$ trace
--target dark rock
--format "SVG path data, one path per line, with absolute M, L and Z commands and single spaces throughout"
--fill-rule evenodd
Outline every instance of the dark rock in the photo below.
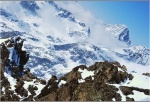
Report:
M 145 73 L 141 74 L 149 77 L 150 77 L 150 73 Z
M 1 100 L 6 101 L 19 101 L 20 99 L 17 95 L 24 97 L 23 101 L 74 101 L 100 101 L 98 100 L 105 101 L 111 101 L 114 99 L 117 101 L 121 101 L 121 95 L 116 91 L 120 90 L 114 86 L 109 84 L 118 84 L 125 81 L 128 77 L 131 81 L 133 79 L 133 75 L 129 74 L 125 71 L 118 71 L 118 69 L 119 63 L 115 62 L 116 63 L 112 62 L 104 61 L 106 62 L 97 62 L 93 65 L 88 68 L 84 65 L 81 65 L 74 68 L 68 73 L 58 79 L 57 78 L 56 76 L 52 76 L 48 82 L 44 81 L 46 80 L 36 78 L 33 74 L 29 72 L 25 73 L 22 77 L 17 78 L 17 82 L 15 86 L 15 91 L 17 94 L 16 96 L 13 91 L 10 90 L 10 84 L 12 83 L 9 83 L 7 78 L 4 77 L 1 82 L 5 90 L 6 95 L 1 95 Z M 126 95 L 134 94 L 133 91 L 134 90 L 141 92 L 142 92 L 146 95 L 150 95 L 150 90 L 148 89 L 143 89 L 135 87 L 119 86 L 121 87 L 119 87 L 123 94 Z M 36 93 L 35 94 L 35 90 L 39 90 L 37 89 L 39 88 L 33 85 L 29 85 L 27 92 L 27 90 L 23 88 L 24 82 L 25 81 L 33 81 L 34 78 L 34 82 L 35 84 L 40 83 L 46 86 L 42 89 L 40 94 L 35 97 Z M 94 71 L 94 75 L 92 76 L 88 76 L 84 79 L 85 81 L 81 83 L 78 82 L 78 80 L 82 79 L 81 72 L 78 72 L 79 68 L 82 70 L 86 69 L 88 71 Z M 134 101 L 134 99 L 129 97 L 126 97 L 126 101 Z M 59 86 L 58 87 L 59 84 L 63 79 L 66 83 Z M 32 95 L 28 95 L 28 91 L 29 91 Z M 95 78 L 92 80 L 93 76 Z M 0 90 L 3 93 L 2 91 Z
M 126 101 L 135 101 L 134 98 L 126 97 Z
M 130 80 L 131 80 L 135 77 L 131 74 L 128 74 L 129 81 Z
M 92 80 L 92 77 L 90 76 L 88 77 L 86 77 L 85 80 L 87 82 Z
M 57 97 L 57 94 L 54 92 L 51 93 L 43 97 L 39 100 L 37 101 L 48 101 L 46 100 L 51 101 L 56 101 Z
M 36 94 L 34 90 L 37 89 L 37 86 L 36 88 L 32 85 L 29 85 L 28 87 L 28 91 L 32 94 L 32 96 L 36 95 Z
M 31 73 L 30 72 L 28 73 L 27 74 L 29 78 L 34 79 L 36 77 Z
M 125 79 L 126 81 L 128 74 L 127 72 L 123 72 L 119 71 L 121 73 L 119 73 L 121 77 L 121 80 L 123 83 Z
M 133 93 L 132 91 L 135 90 L 141 92 L 142 92 L 146 95 L 150 95 L 150 90 L 149 89 L 145 89 L 134 87 L 121 86 L 119 87 L 124 95 L 134 94 Z
M 58 87 L 58 83 L 57 80 L 56 82 L 57 78 L 56 76 L 52 76 L 51 78 L 46 85 L 41 91 L 41 93 L 37 96 L 37 100 L 41 100 L 39 99 L 51 93 L 52 92 L 57 92 Z
M 22 51 L 22 48 L 24 40 L 22 39 L 20 38 L 22 37 L 15 37 L 10 39 L 6 41 L 5 40 L 5 45 L 4 43 L 0 44 L 0 48 L 1 52 L 2 63 L 4 64 L 5 72 L 15 78 L 22 76 L 23 74 L 24 65 L 26 64 L 29 58 L 29 54 L 26 53 L 26 51 Z M 12 59 L 13 60 L 8 59 L 9 55 L 9 51 L 8 51 L 7 47 L 13 47 L 12 56 L 11 55 Z
M 111 62 L 112 64 L 120 68 L 121 68 L 121 66 L 119 62 L 115 61 L 116 62 Z
M 27 82 L 32 81 L 33 81 L 30 77 L 29 78 L 27 74 L 24 74 L 22 78 L 23 78 L 24 81 L 29 81 Z
M 40 83 L 44 85 L 46 85 L 46 80 L 40 80 Z
M 3 79 L 1 83 L 4 87 L 9 86 L 10 86 L 10 84 L 7 78 L 3 78 Z
M 131 91 L 133 90 L 125 86 L 121 86 L 119 87 L 123 94 L 126 95 L 135 94 Z
M 23 100 L 24 101 L 34 101 L 33 98 L 32 94 L 31 96 L 30 94 L 28 97 Z
M 127 71 L 127 69 L 125 65 L 124 65 L 120 68 L 124 71 Z
M 121 95 L 118 93 L 116 93 L 115 96 L 116 101 L 121 101 Z M 118 90 L 117 89 L 117 91 L 118 91 Z
M 34 86 L 34 90 L 38 90 L 38 87 L 36 86 Z
M 127 87 L 133 90 L 135 90 L 141 92 L 142 92 L 146 95 L 150 95 L 150 89 L 144 89 L 136 87 Z
M 0 48 L 1 54 L 0 52 L 1 56 L 0 54 L 2 61 L 2 63 L 6 63 L 8 59 L 9 55 L 9 52 L 7 48 L 4 43 L 2 43 L 0 44 Z
M 87 65 L 80 65 L 74 68 L 73 69 L 72 71 L 74 72 L 78 71 L 79 68 L 83 70 L 88 67 L 85 66 Z

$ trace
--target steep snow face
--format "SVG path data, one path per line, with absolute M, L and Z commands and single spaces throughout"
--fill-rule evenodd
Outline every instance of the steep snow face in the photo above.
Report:
M 119 40 L 125 42 L 129 45 L 131 44 L 131 42 L 129 36 L 129 31 L 127 27 L 125 26 L 127 25 L 119 24 L 113 24 L 115 25 L 109 24 L 105 24 L 105 29 L 112 34 Z
M 112 34 L 119 40 L 125 42 L 129 45 L 131 44 L 131 42 L 129 36 L 129 31 L 127 27 L 125 26 L 127 25 L 119 24 L 113 24 L 115 25 L 109 24 L 105 24 L 105 29 Z
M 47 2 L 43 1 L 31 1 L 33 2 L 21 1 L 22 2 L 17 1 L 13 2 L 9 1 L 10 2 L 3 1 L 1 8 L 0 31 L 1 35 L 0 38 L 3 38 L 19 36 L 26 39 L 23 48 L 30 54 L 30 58 L 26 66 L 26 67 L 31 69 L 31 72 L 38 76 L 42 77 L 47 78 L 48 75 L 54 74 L 60 76 L 68 72 L 75 66 L 82 64 L 90 65 L 97 61 L 102 61 L 106 60 L 111 61 L 120 61 L 121 58 L 125 62 L 129 62 L 138 63 L 144 65 L 149 65 L 148 61 L 141 59 L 137 53 L 136 57 L 130 56 L 135 54 L 137 49 L 127 48 L 129 47 L 120 50 L 116 49 L 115 51 L 111 49 L 107 46 L 105 46 L 105 41 L 109 45 L 114 47 L 119 46 L 121 42 L 126 42 L 124 43 L 130 44 L 129 33 L 128 28 L 124 25 L 113 25 L 109 24 L 104 25 L 96 21 L 98 20 L 91 19 L 93 15 L 90 15 L 90 21 L 90 25 L 87 25 L 89 22 L 80 21 L 79 17 L 76 17 L 69 9 L 65 9 L 59 4 L 62 2 L 55 2 L 51 1 Z M 143 58 L 148 59 L 149 53 L 145 53 L 143 48 L 144 55 Z M 79 4 L 75 3 L 71 6 L 76 5 L 75 7 L 79 7 Z M 96 39 L 98 43 L 93 43 Z M 89 19 L 87 15 L 85 18 Z M 107 34 L 108 31 L 111 34 Z M 129 49 L 131 51 L 126 51 Z M 83 11 L 85 10 L 80 10 Z

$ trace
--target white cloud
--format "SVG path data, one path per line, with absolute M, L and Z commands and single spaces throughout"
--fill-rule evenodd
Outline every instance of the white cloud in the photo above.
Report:
M 88 40 L 92 43 L 99 45 L 99 44 L 104 46 L 110 49 L 114 49 L 122 47 L 126 47 L 127 46 L 123 43 L 119 41 L 115 38 L 114 37 L 113 35 L 107 32 L 106 31 L 101 22 L 101 19 L 96 18 L 91 12 L 85 9 L 81 6 L 75 2 L 70 1 L 64 2 L 57 1 L 56 4 L 57 4 L 61 7 L 71 12 L 77 20 L 81 20 L 80 21 L 85 23 L 86 25 L 90 27 L 91 33 L 90 38 Z

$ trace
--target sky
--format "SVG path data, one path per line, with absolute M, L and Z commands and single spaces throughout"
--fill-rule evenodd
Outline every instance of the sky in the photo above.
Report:
M 114 2 L 106 1 L 80 1 L 80 3 L 84 8 L 89 10 L 97 17 L 104 21 L 105 23 L 110 24 L 124 24 L 128 27 L 129 31 L 129 35 L 131 40 L 132 45 L 141 45 L 146 47 L 149 48 L 149 3 L 148 1 L 143 2 L 141 1 L 137 2 L 132 1 L 134 2 L 128 1 L 124 2 L 112 1 Z

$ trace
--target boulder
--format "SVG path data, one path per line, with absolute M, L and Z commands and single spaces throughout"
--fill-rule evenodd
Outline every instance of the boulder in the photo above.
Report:
M 128 74 L 129 81 L 130 80 L 131 80 L 135 77 L 131 74 Z
M 32 96 L 36 95 L 35 90 L 36 89 L 38 88 L 33 86 L 34 85 L 30 85 L 28 86 L 28 90 L 32 95 Z
M 40 83 L 44 85 L 46 85 L 46 80 L 40 80 Z
M 135 101 L 134 98 L 126 97 L 126 101 Z
M 150 89 L 144 89 L 136 87 L 131 87 L 125 86 L 121 86 L 119 87 L 123 94 L 126 95 L 133 94 L 133 92 L 131 91 L 135 90 L 141 92 L 142 92 L 146 95 L 150 95 Z
M 141 74 L 149 77 L 150 77 L 150 73 L 145 73 Z
M 27 74 L 29 78 L 34 79 L 35 79 L 35 77 L 32 73 L 28 72 Z
M 126 95 L 134 94 L 132 91 L 132 89 L 125 86 L 121 86 L 119 87 L 123 94 Z
M 124 65 L 120 68 L 124 71 L 127 71 L 127 69 L 125 65 Z

